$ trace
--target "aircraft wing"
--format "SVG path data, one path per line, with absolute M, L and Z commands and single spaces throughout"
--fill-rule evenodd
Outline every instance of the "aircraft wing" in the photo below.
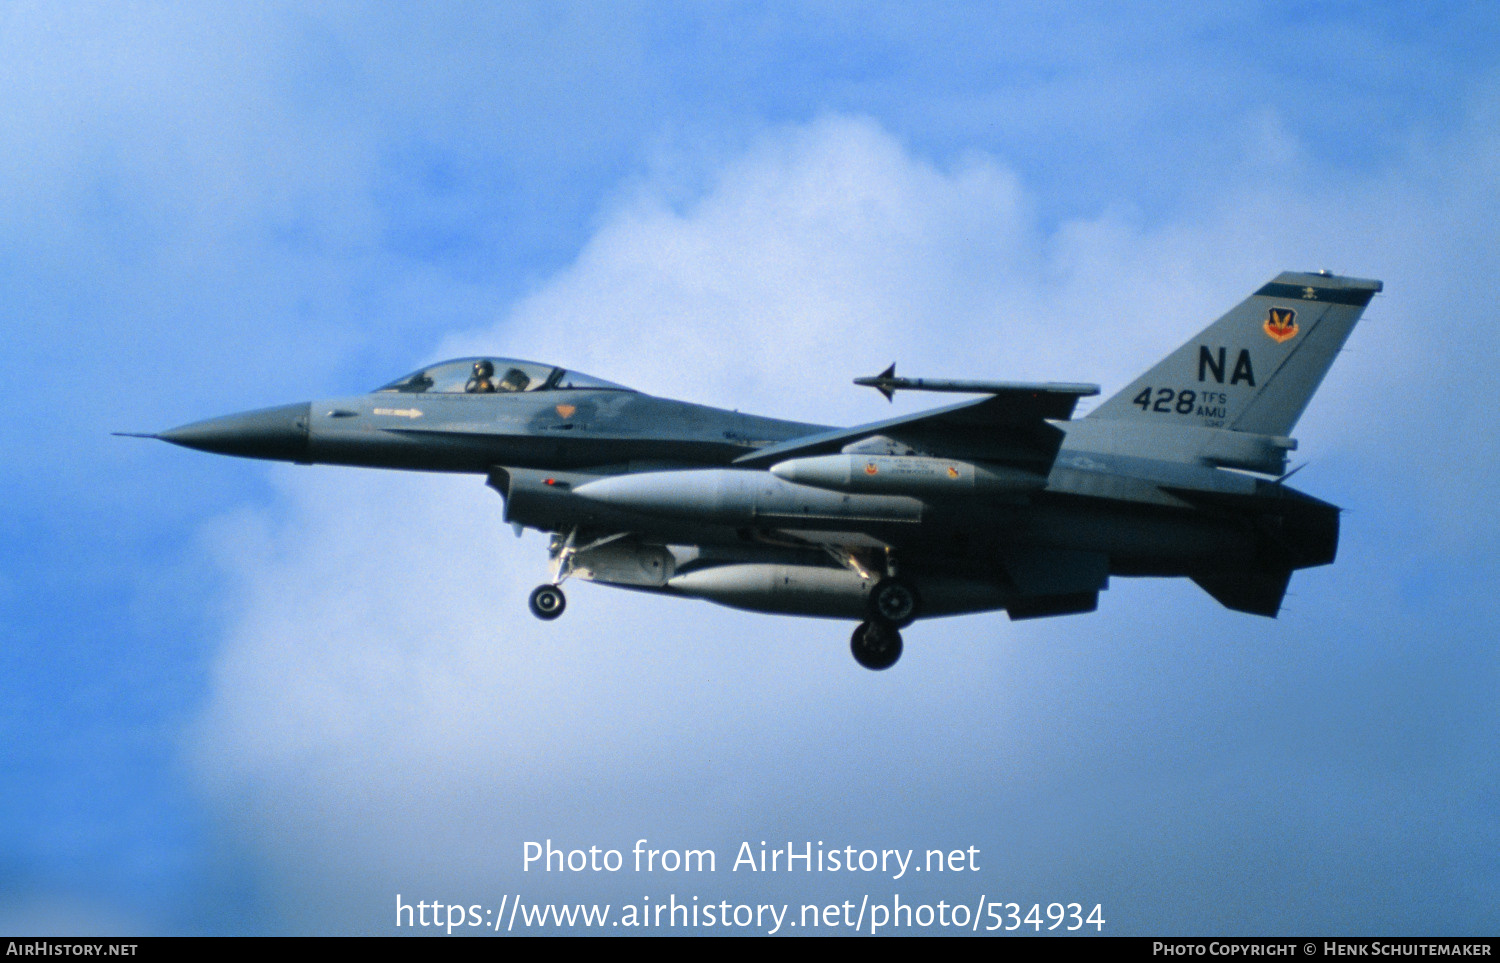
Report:
M 805 436 L 762 448 L 736 459 L 735 465 L 751 468 L 765 468 L 787 459 L 839 453 L 866 440 L 887 439 L 925 455 L 988 461 L 1042 473 L 1049 472 L 1065 434 L 1047 421 L 1070 419 L 1079 397 L 1097 392 L 1091 385 L 1014 385 L 991 392 L 988 397 L 887 420 Z

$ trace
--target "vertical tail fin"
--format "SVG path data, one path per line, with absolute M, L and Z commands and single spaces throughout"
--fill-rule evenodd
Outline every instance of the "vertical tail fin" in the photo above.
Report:
M 1286 272 L 1279 275 L 1087 416 L 1098 420 L 1146 420 L 1151 424 L 1224 429 L 1266 436 L 1288 436 L 1371 298 L 1383 288 L 1380 281 L 1316 274 Z

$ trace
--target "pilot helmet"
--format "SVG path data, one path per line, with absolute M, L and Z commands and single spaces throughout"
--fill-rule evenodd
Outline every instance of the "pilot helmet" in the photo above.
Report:
M 491 361 L 487 360 L 480 360 L 474 364 L 473 371 L 476 378 L 487 378 L 492 376 L 494 372 L 494 367 Z

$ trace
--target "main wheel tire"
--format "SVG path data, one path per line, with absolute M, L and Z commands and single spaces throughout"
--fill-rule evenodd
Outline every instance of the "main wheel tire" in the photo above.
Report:
M 544 584 L 534 589 L 529 598 L 529 606 L 532 613 L 539 619 L 549 621 L 558 618 L 566 608 L 566 598 L 559 587 L 549 584 Z
M 873 620 L 860 623 L 855 629 L 851 639 L 851 651 L 856 661 L 865 668 L 877 671 L 889 668 L 900 658 L 903 648 L 901 635 L 895 626 Z
M 899 628 L 910 624 L 917 615 L 920 605 L 920 599 L 914 587 L 903 579 L 888 577 L 878 582 L 871 591 L 869 597 L 869 614 L 872 620 L 884 621 Z

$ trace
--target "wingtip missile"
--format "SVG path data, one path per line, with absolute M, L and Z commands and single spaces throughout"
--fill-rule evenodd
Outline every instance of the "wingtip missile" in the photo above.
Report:
M 855 385 L 875 388 L 891 402 L 896 391 L 901 390 L 950 393 L 989 394 L 1009 394 L 1014 393 L 1056 395 L 1070 395 L 1076 397 L 1089 397 L 1101 393 L 1097 384 L 1050 382 L 1044 383 L 912 378 L 896 377 L 894 363 L 878 376 L 854 378 Z

